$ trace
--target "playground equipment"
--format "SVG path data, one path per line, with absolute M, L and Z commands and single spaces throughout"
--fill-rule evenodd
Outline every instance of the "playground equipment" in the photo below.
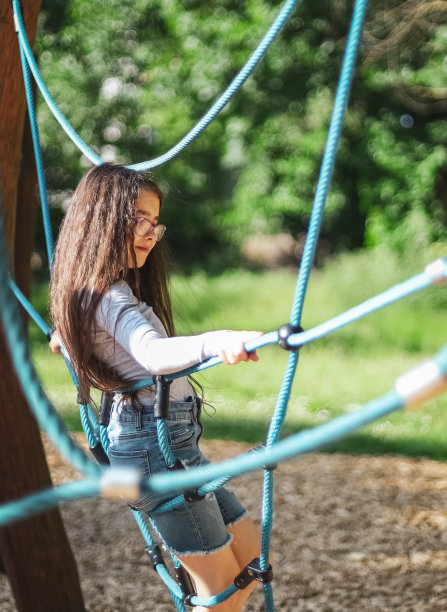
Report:
M 255 451 L 221 463 L 184 471 L 173 471 L 166 475 L 155 475 L 145 480 L 136 471 L 111 469 L 107 465 L 108 440 L 106 427 L 97 420 L 94 410 L 89 404 L 80 404 L 81 422 L 97 462 L 92 461 L 70 437 L 57 413 L 43 392 L 31 361 L 27 342 L 13 293 L 49 339 L 52 331 L 23 295 L 7 273 L 4 237 L 0 235 L 0 310 L 13 361 L 26 396 L 41 426 L 61 452 L 85 476 L 83 480 L 72 482 L 0 507 L 0 526 L 49 508 L 61 501 L 96 495 L 135 498 L 150 490 L 165 493 L 184 491 L 154 511 L 158 512 L 173 508 L 186 499 L 193 504 L 193 498 L 214 490 L 233 477 L 252 470 L 264 469 L 264 480 L 262 519 L 262 544 L 260 557 L 252 562 L 223 593 L 207 598 L 197 597 L 192 591 L 177 559 L 173 559 L 177 580 L 171 577 L 160 551 L 151 534 L 149 517 L 133 511 L 147 545 L 146 549 L 154 567 L 170 589 L 177 609 L 183 611 L 186 605 L 212 606 L 229 598 L 238 589 L 255 579 L 263 584 L 267 611 L 273 610 L 272 572 L 269 562 L 270 535 L 272 526 L 273 474 L 275 463 L 296 455 L 316 449 L 400 408 L 417 405 L 447 389 L 447 344 L 433 359 L 398 379 L 393 390 L 356 411 L 337 418 L 330 422 L 279 441 L 301 348 L 306 345 L 380 308 L 433 284 L 440 285 L 447 282 L 447 259 L 440 259 L 427 266 L 422 273 L 387 291 L 310 330 L 301 329 L 301 315 L 346 108 L 368 0 L 356 0 L 325 150 L 289 322 L 246 346 L 248 351 L 276 343 L 290 354 L 265 445 Z M 39 137 L 31 88 L 31 72 L 45 100 L 63 129 L 92 163 L 101 164 L 102 160 L 82 141 L 59 110 L 41 77 L 28 42 L 17 0 L 13 0 L 14 16 L 18 36 L 34 144 L 50 270 L 53 254 L 53 245 Z M 283 5 L 276 19 L 248 61 L 225 91 L 191 131 L 168 152 L 152 160 L 129 166 L 136 170 L 149 169 L 170 161 L 191 143 L 221 111 L 259 62 L 297 4 L 297 0 L 288 0 Z M 221 363 L 217 357 L 169 376 L 143 379 L 125 391 L 156 385 L 159 416 L 157 423 L 160 445 L 168 465 L 174 465 L 175 459 L 170 448 L 164 418 L 168 405 L 162 399 L 171 380 Z M 75 385 L 77 376 L 64 355 Z

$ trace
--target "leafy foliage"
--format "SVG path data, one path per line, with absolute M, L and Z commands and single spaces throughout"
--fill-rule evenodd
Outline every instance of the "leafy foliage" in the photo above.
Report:
M 168 195 L 164 216 L 171 246 L 185 264 L 230 265 L 236 261 L 239 245 L 248 233 L 290 232 L 296 237 L 306 230 L 349 25 L 352 2 L 337 0 L 310 3 L 303 0 L 257 69 L 227 108 L 183 154 L 154 173 Z M 44 0 L 37 47 L 41 71 L 55 99 L 81 137 L 105 159 L 133 163 L 159 156 L 181 139 L 204 113 L 248 58 L 282 6 L 278 1 L 250 0 L 244 3 L 227 0 L 200 2 L 195 0 L 71 1 Z M 412 103 L 423 87 L 440 87 L 447 80 L 445 15 L 427 11 L 419 0 L 400 3 L 389 0 L 372 5 L 322 232 L 336 250 L 386 242 L 399 251 L 446 238 L 446 113 L 442 106 L 423 108 Z M 88 165 L 63 133 L 42 103 L 39 112 L 47 174 L 53 202 L 62 205 Z M 426 26 L 417 29 L 417 45 L 411 45 L 414 23 Z M 398 36 L 403 24 L 408 24 L 406 37 Z M 390 40 L 395 60 L 390 68 Z

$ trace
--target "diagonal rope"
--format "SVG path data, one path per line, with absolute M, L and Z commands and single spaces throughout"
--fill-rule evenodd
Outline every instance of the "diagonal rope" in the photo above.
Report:
M 286 0 L 274 21 L 261 41 L 246 63 L 223 93 L 207 112 L 197 123 L 177 144 L 164 154 L 154 159 L 129 166 L 131 168 L 137 170 L 147 170 L 161 165 L 172 159 L 189 146 L 223 109 L 237 92 L 264 56 L 268 49 L 287 21 L 292 11 L 300 0 Z M 13 4 L 14 17 L 21 47 L 41 93 L 57 121 L 65 132 L 83 154 L 95 165 L 100 165 L 103 161 L 82 139 L 76 132 L 55 103 L 42 78 L 28 41 L 22 17 L 18 0 L 12 0 Z

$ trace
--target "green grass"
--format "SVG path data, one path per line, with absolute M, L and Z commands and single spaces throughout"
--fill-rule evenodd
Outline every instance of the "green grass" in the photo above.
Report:
M 445 317 L 447 302 L 447 287 L 433 287 L 376 313 L 302 349 L 283 434 L 288 434 L 317 425 L 358 407 L 391 389 L 396 377 L 436 353 L 447 340 Z M 178 334 L 187 334 L 221 328 L 275 330 L 288 320 L 296 282 L 295 272 L 286 270 L 259 273 L 237 270 L 215 278 L 197 274 L 173 279 L 172 293 Z M 203 418 L 207 437 L 217 437 L 256 443 L 264 440 L 289 354 L 275 346 L 259 350 L 260 361 L 231 367 L 218 366 L 197 375 L 206 392 L 206 399 L 213 406 Z M 386 251 L 364 252 L 343 255 L 331 261 L 323 268 L 312 273 L 303 313 L 303 327 L 307 329 L 334 316 L 422 270 L 426 262 L 446 252 L 445 245 L 437 245 L 419 261 L 401 260 Z M 447 395 L 430 402 L 419 412 L 400 411 L 337 443 L 329 449 L 358 453 L 400 453 L 412 456 L 428 456 L 439 459 L 447 459 Z M 33 356 L 44 386 L 71 429 L 79 429 L 75 393 L 61 359 L 50 354 L 38 331 L 31 330 Z M 47 297 L 45 287 L 37 287 L 34 300 L 37 308 L 45 314 Z

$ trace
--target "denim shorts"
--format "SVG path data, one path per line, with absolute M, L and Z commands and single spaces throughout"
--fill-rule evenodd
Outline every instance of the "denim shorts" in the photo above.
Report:
M 246 515 L 246 511 L 232 491 L 222 487 L 200 500 L 183 503 L 172 510 L 160 513 L 151 513 L 158 506 L 173 496 L 168 494 L 148 493 L 130 504 L 133 509 L 150 512 L 151 519 L 163 540 L 166 549 L 179 555 L 196 554 L 202 555 L 216 552 L 232 540 L 226 528 L 239 521 Z M 147 477 L 156 473 L 167 472 L 167 467 L 158 443 L 156 423 L 153 412 L 153 405 L 134 406 L 115 402 L 112 407 L 110 422 L 108 429 L 110 462 L 112 466 L 137 468 Z M 203 430 L 200 419 L 200 401 L 194 398 L 190 401 L 170 403 L 167 423 L 172 451 L 176 459 L 180 460 L 185 469 L 209 463 L 197 445 Z

